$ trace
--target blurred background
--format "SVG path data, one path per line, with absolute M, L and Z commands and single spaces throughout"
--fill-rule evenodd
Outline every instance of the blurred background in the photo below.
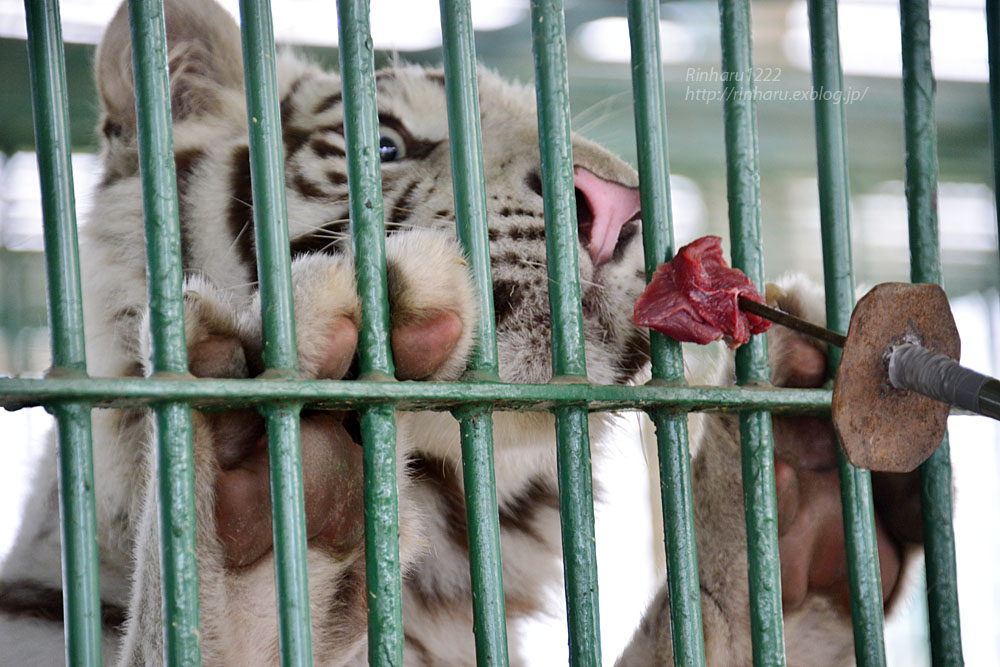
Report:
M 982 0 L 931 0 L 931 40 L 937 84 L 936 107 L 940 177 L 938 203 L 943 276 L 963 338 L 963 363 L 982 372 L 1000 375 L 1000 270 L 989 123 L 986 22 Z M 880 0 L 840 0 L 839 14 L 850 166 L 853 254 L 858 286 L 910 279 L 904 189 L 901 66 L 898 5 Z M 759 0 L 753 3 L 753 17 L 765 264 L 769 277 L 793 270 L 822 278 L 806 3 L 802 0 Z M 19 0 L 0 0 L 0 195 L 0 374 L 39 376 L 49 365 L 38 183 L 33 147 L 23 5 Z M 667 105 L 675 234 L 679 245 L 710 232 L 728 237 L 717 3 L 679 0 L 661 4 L 661 38 Z M 956 527 L 965 658 L 970 665 L 1000 664 L 1000 541 L 995 527 L 1000 514 L 1000 428 L 985 418 L 953 417 L 951 427 L 956 489 Z M 631 414 L 622 418 L 622 437 L 612 447 L 610 503 L 598 510 L 604 650 L 609 664 L 627 639 L 662 571 L 654 518 L 644 452 L 636 443 L 642 422 Z M 625 3 L 610 0 L 565 0 L 574 129 L 636 163 Z M 97 105 L 91 74 L 94 47 L 118 3 L 114 0 L 64 0 L 61 5 L 66 52 L 79 221 L 85 223 L 98 168 L 95 158 Z M 479 60 L 511 79 L 533 82 L 528 0 L 472 0 Z M 384 55 L 433 65 L 441 62 L 439 15 L 436 0 L 372 0 L 373 39 Z M 48 420 L 43 410 L 0 413 L 0 491 L 0 554 L 4 553 L 17 524 L 19 498 Z M 276 37 L 336 69 L 336 9 L 333 0 L 285 0 L 273 4 Z M 928 664 L 924 597 L 915 593 L 888 629 L 890 662 L 900 665 Z M 565 641 L 560 618 L 546 618 L 526 629 L 539 665 L 564 663 Z M 236 0 L 222 2 L 238 16 Z

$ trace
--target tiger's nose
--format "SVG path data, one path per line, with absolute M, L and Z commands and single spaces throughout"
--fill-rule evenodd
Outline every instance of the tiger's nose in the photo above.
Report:
M 587 250 L 595 268 L 609 261 L 612 257 L 625 223 L 638 219 L 640 211 L 640 196 L 637 188 L 631 188 L 615 182 L 606 180 L 581 167 L 575 167 L 574 174 L 578 227 L 580 240 Z

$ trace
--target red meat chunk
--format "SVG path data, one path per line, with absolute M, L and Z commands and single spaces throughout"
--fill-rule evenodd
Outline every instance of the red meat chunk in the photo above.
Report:
M 738 306 L 738 298 L 742 296 L 764 304 L 764 299 L 751 282 L 742 272 L 727 265 L 723 259 L 720 236 L 705 236 L 681 248 L 672 260 L 658 267 L 650 283 L 634 305 L 633 324 L 651 328 L 680 341 L 704 344 L 725 337 L 728 345 L 733 348 L 749 341 L 750 333 L 760 333 L 770 328 L 771 323 L 755 315 L 741 311 Z

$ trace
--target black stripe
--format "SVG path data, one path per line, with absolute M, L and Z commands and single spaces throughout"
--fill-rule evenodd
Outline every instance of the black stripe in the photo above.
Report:
M 305 77 L 300 77 L 293 82 L 285 96 L 281 99 L 279 109 L 280 113 L 280 117 L 282 124 L 289 122 L 294 108 L 292 103 L 292 99 L 300 87 Z
M 10 583 L 0 583 L 0 612 L 15 616 L 20 616 L 62 624 L 64 620 L 63 597 L 60 590 L 32 582 L 19 581 Z M 120 632 L 125 622 L 126 616 L 125 609 L 118 605 L 101 601 L 101 619 L 104 629 Z
M 425 456 L 416 456 L 407 462 L 407 471 L 414 481 L 432 486 L 441 502 L 440 507 L 446 528 L 448 539 L 462 552 L 467 552 L 468 546 L 464 499 L 462 492 L 455 477 L 455 471 L 442 460 Z
M 329 110 L 341 103 L 342 95 L 339 91 L 324 98 L 314 107 L 313 114 L 320 114 Z
M 308 140 L 311 135 L 310 131 L 303 128 L 292 126 L 285 126 L 283 129 L 283 141 L 285 152 L 286 160 L 294 156 Z
M 408 185 L 392 207 L 392 213 L 389 222 L 394 223 L 400 223 L 406 221 L 412 215 L 413 195 L 420 181 L 413 181 Z
M 519 287 L 519 283 L 515 281 L 502 279 L 493 281 L 493 293 L 495 321 L 497 329 L 503 323 L 520 304 L 523 299 L 523 294 Z
M 541 219 L 545 215 L 539 211 L 533 211 L 525 209 L 505 207 L 499 211 L 499 217 L 524 216 L 528 216 Z
M 649 360 L 649 343 L 648 334 L 642 329 L 635 329 L 629 336 L 626 341 L 624 350 L 617 361 L 618 371 L 614 380 L 614 384 L 625 384 L 634 378 L 636 374 Z
M 545 538 L 533 524 L 539 512 L 546 509 L 558 511 L 559 503 L 557 491 L 548 483 L 538 477 L 528 483 L 527 488 L 510 501 L 503 503 L 499 508 L 499 521 L 501 529 L 523 532 L 540 542 L 545 542 Z
M 316 138 L 309 142 L 310 148 L 316 155 L 322 159 L 333 157 L 345 157 L 344 149 L 329 142 L 321 138 Z
M 508 238 L 514 241 L 519 241 L 524 240 L 532 242 L 545 241 L 545 230 L 544 226 L 527 227 L 516 226 L 500 231 L 500 235 Z M 527 213 L 541 219 L 541 215 Z M 516 213 L 520 215 L 525 213 Z
M 438 84 L 444 87 L 445 85 L 445 77 L 442 72 L 434 71 L 425 71 L 425 76 L 428 80 Z
M 205 154 L 201 149 L 190 149 L 175 153 L 176 180 L 178 193 L 178 208 L 181 236 L 182 265 L 185 269 L 191 266 L 190 250 L 191 244 L 188 231 L 191 224 L 190 207 L 188 200 L 188 190 L 192 180 L 193 173 Z
M 324 199 L 329 196 L 315 184 L 310 181 L 300 173 L 296 173 L 292 180 L 292 185 L 294 189 L 305 197 L 315 199 Z
M 230 184 L 232 196 L 229 207 L 228 223 L 234 242 L 238 249 L 241 260 L 249 272 L 252 281 L 258 280 L 253 228 L 254 222 L 252 206 L 253 200 L 248 146 L 243 145 L 234 149 L 231 156 L 230 172 Z
M 306 235 L 294 239 L 290 245 L 290 253 L 293 260 L 301 255 L 322 252 L 334 253 L 343 244 L 334 240 L 331 235 L 323 232 L 331 232 L 337 235 L 343 235 L 346 240 L 349 230 L 349 222 L 345 220 L 337 220 L 324 225 Z

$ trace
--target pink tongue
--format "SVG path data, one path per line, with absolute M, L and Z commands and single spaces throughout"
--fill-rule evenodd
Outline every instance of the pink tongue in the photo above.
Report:
M 640 200 L 638 190 L 605 180 L 582 168 L 576 168 L 574 172 L 575 187 L 583 193 L 592 212 L 593 218 L 587 250 L 595 267 L 611 259 L 623 225 L 633 219 L 640 210 Z

